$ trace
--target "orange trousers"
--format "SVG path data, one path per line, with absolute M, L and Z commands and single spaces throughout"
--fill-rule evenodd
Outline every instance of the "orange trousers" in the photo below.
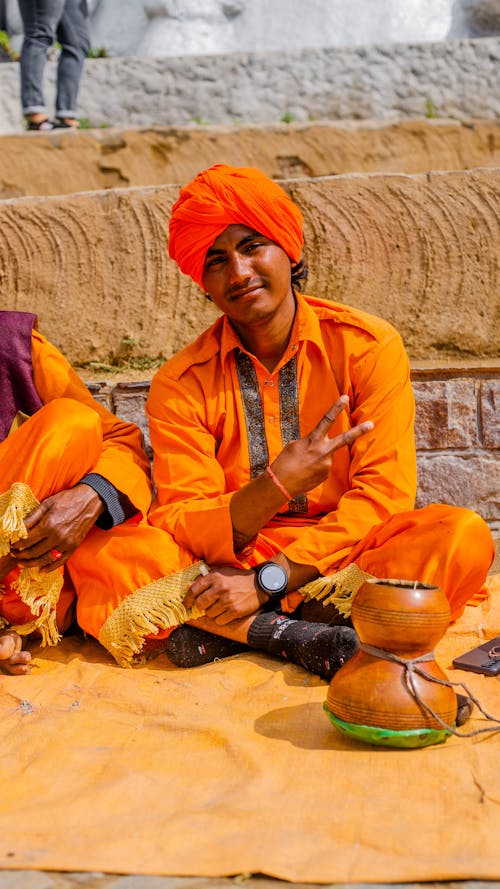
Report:
M 397 514 L 372 529 L 353 549 L 335 571 L 353 563 L 366 572 L 380 578 L 393 578 L 418 581 L 440 587 L 445 593 L 449 602 L 452 622 L 462 614 L 466 604 L 477 604 L 488 595 L 483 584 L 494 558 L 494 546 L 491 533 L 485 522 L 474 511 L 437 503 L 423 508 Z M 287 608 L 294 609 L 300 601 L 293 592 L 287 596 Z
M 178 547 L 169 534 L 148 525 L 145 517 L 138 523 L 132 519 L 107 531 L 94 526 L 80 546 L 60 570 L 65 577 L 56 612 L 57 626 L 62 633 L 72 621 L 76 602 L 78 622 L 84 630 L 97 638 L 103 623 L 128 594 L 167 574 L 178 571 L 195 560 Z M 88 407 L 70 399 L 57 399 L 44 406 L 0 444 L 0 462 L 1 494 L 7 491 L 14 482 L 24 482 L 39 501 L 59 491 L 72 487 L 95 466 L 102 448 L 102 426 L 98 414 Z M 3 593 L 0 597 L 0 616 L 10 625 L 30 624 L 34 616 L 20 598 L 14 587 L 20 571 L 16 568 L 2 580 Z
M 102 444 L 102 429 L 99 416 L 88 408 L 68 399 L 61 399 L 48 403 L 0 444 L 0 463 L 1 493 L 5 493 L 16 482 L 26 483 L 39 501 L 63 489 L 74 486 L 84 474 L 91 470 L 100 452 Z M 2 581 L 3 592 L 0 601 L 0 616 L 11 625 L 29 624 L 34 616 L 15 591 L 15 584 L 19 575 L 19 569 L 15 568 Z M 57 606 L 57 627 L 63 632 L 72 621 L 75 596 L 72 584 L 65 582 Z

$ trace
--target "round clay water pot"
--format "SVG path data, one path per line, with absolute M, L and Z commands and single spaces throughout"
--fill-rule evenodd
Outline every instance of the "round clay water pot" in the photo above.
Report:
M 392 653 L 407 660 L 431 653 L 435 645 L 445 633 L 450 621 L 450 609 L 446 598 L 439 588 L 415 582 L 377 579 L 364 583 L 354 599 L 351 615 L 352 621 L 361 643 Z M 365 726 L 371 726 L 396 732 L 410 732 L 421 729 L 442 729 L 441 724 L 419 704 L 408 689 L 404 666 L 360 649 L 335 675 L 329 685 L 326 707 L 334 717 L 344 723 Z M 413 674 L 415 688 L 422 701 L 428 706 L 447 724 L 453 725 L 456 717 L 456 696 L 452 688 Z M 447 676 L 433 658 L 418 665 L 429 676 L 446 682 Z
M 444 593 L 437 587 L 411 581 L 388 579 L 372 579 L 363 584 L 353 600 L 351 618 L 360 641 L 392 652 L 407 658 L 432 651 L 444 634 L 450 623 L 450 610 L 448 601 Z
M 331 681 L 328 690 L 326 704 L 332 714 L 344 722 L 378 727 L 395 731 L 404 731 L 425 728 L 442 728 L 441 724 L 416 701 L 406 686 L 403 666 L 371 656 L 360 650 L 338 672 Z M 456 696 L 452 688 L 435 683 L 416 675 L 414 679 L 415 688 L 423 701 L 448 725 L 454 725 L 457 706 Z M 421 664 L 424 671 L 431 676 L 446 681 L 447 677 L 434 660 Z

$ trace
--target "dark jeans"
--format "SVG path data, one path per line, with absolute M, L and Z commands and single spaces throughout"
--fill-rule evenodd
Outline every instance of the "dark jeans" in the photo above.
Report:
M 21 101 L 24 115 L 46 112 L 43 90 L 43 76 L 48 53 L 54 42 L 59 41 L 62 46 L 58 62 L 56 104 L 56 116 L 62 118 L 76 118 L 76 113 L 78 90 L 84 64 L 90 45 L 88 13 L 86 0 L 18 0 L 24 28 L 24 38 L 20 61 L 21 87 Z

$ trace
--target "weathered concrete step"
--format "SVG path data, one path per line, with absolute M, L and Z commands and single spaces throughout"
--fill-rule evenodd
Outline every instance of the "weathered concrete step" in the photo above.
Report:
M 280 179 L 370 172 L 407 173 L 500 166 L 500 120 L 475 120 L 463 121 L 423 119 L 392 122 L 360 121 L 227 126 L 132 129 L 103 129 L 20 134 L 0 137 L 0 199 L 31 195 L 55 195 L 98 189 L 186 183 L 203 167 L 218 163 L 258 167 L 271 177 Z
M 461 119 L 473 117 L 500 118 L 500 97 L 498 89 L 498 68 L 500 60 L 500 37 L 407 44 L 393 44 L 346 48 L 328 47 L 282 51 L 158 58 L 109 58 L 89 60 L 85 66 L 80 93 L 80 113 L 97 125 L 103 123 L 113 126 L 177 125 L 205 119 L 212 124 L 232 124 L 235 120 L 247 122 L 278 122 L 285 116 L 300 120 L 331 119 L 374 119 L 389 120 L 399 117 L 422 117 L 425 113 Z M 19 95 L 19 73 L 17 63 L 0 65 L 0 132 L 16 132 L 22 129 Z M 52 114 L 55 65 L 50 63 L 48 70 L 50 108 Z
M 419 473 L 418 507 L 433 502 L 447 502 L 472 508 L 481 514 L 494 530 L 500 533 L 500 360 L 451 366 L 449 362 L 435 362 L 422 368 L 417 361 L 412 368 L 412 380 L 416 401 L 416 437 Z M 118 382 L 111 376 L 105 381 L 91 380 L 84 370 L 82 374 L 94 397 L 122 418 L 136 423 L 142 428 L 148 450 L 150 451 L 148 428 L 144 409 L 150 385 L 150 379 L 126 380 L 123 373 Z
M 408 175 L 375 174 L 289 180 L 283 183 L 303 211 L 307 261 L 310 271 L 307 291 L 321 297 L 351 304 L 388 319 L 400 330 L 411 357 L 497 357 L 500 302 L 500 169 Z M 177 186 L 102 191 L 61 197 L 24 198 L 0 201 L 0 300 L 3 308 L 36 311 L 41 325 L 72 362 L 105 361 L 119 357 L 170 356 L 204 329 L 216 316 L 213 308 L 167 256 L 167 226 L 171 205 L 178 195 Z
M 317 889 L 318 883 L 291 883 L 259 875 L 251 876 L 244 874 L 229 878 L 221 877 L 212 878 L 164 876 L 124 875 L 83 872 L 66 873 L 51 871 L 40 871 L 13 870 L 0 873 L 0 889 L 239 889 L 243 885 L 249 889 Z M 345 884 L 339 883 L 327 885 L 326 889 L 500 889 L 500 881 L 467 881 L 385 884 L 353 883 Z

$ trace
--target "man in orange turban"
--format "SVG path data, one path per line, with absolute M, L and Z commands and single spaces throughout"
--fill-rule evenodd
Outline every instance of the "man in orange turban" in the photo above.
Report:
M 414 436 L 414 402 L 407 358 L 400 336 L 388 322 L 351 307 L 300 294 L 303 276 L 301 212 L 282 189 L 257 170 L 217 165 L 201 173 L 183 189 L 171 213 L 169 255 L 198 283 L 221 311 L 221 317 L 193 343 L 167 362 L 154 377 L 147 405 L 153 449 L 156 495 L 148 521 L 171 532 L 178 544 L 213 567 L 192 583 L 184 604 L 206 612 L 199 627 L 182 627 L 171 634 L 166 648 L 171 658 L 186 665 L 204 661 L 216 635 L 281 654 L 287 637 L 297 640 L 298 616 L 342 624 L 342 606 L 368 576 L 402 578 L 441 586 L 448 598 L 453 619 L 482 587 L 494 554 L 491 535 L 483 519 L 468 510 L 437 504 L 415 511 L 416 467 Z M 328 608 L 306 600 L 298 591 L 308 584 L 323 588 L 326 575 L 335 592 Z

